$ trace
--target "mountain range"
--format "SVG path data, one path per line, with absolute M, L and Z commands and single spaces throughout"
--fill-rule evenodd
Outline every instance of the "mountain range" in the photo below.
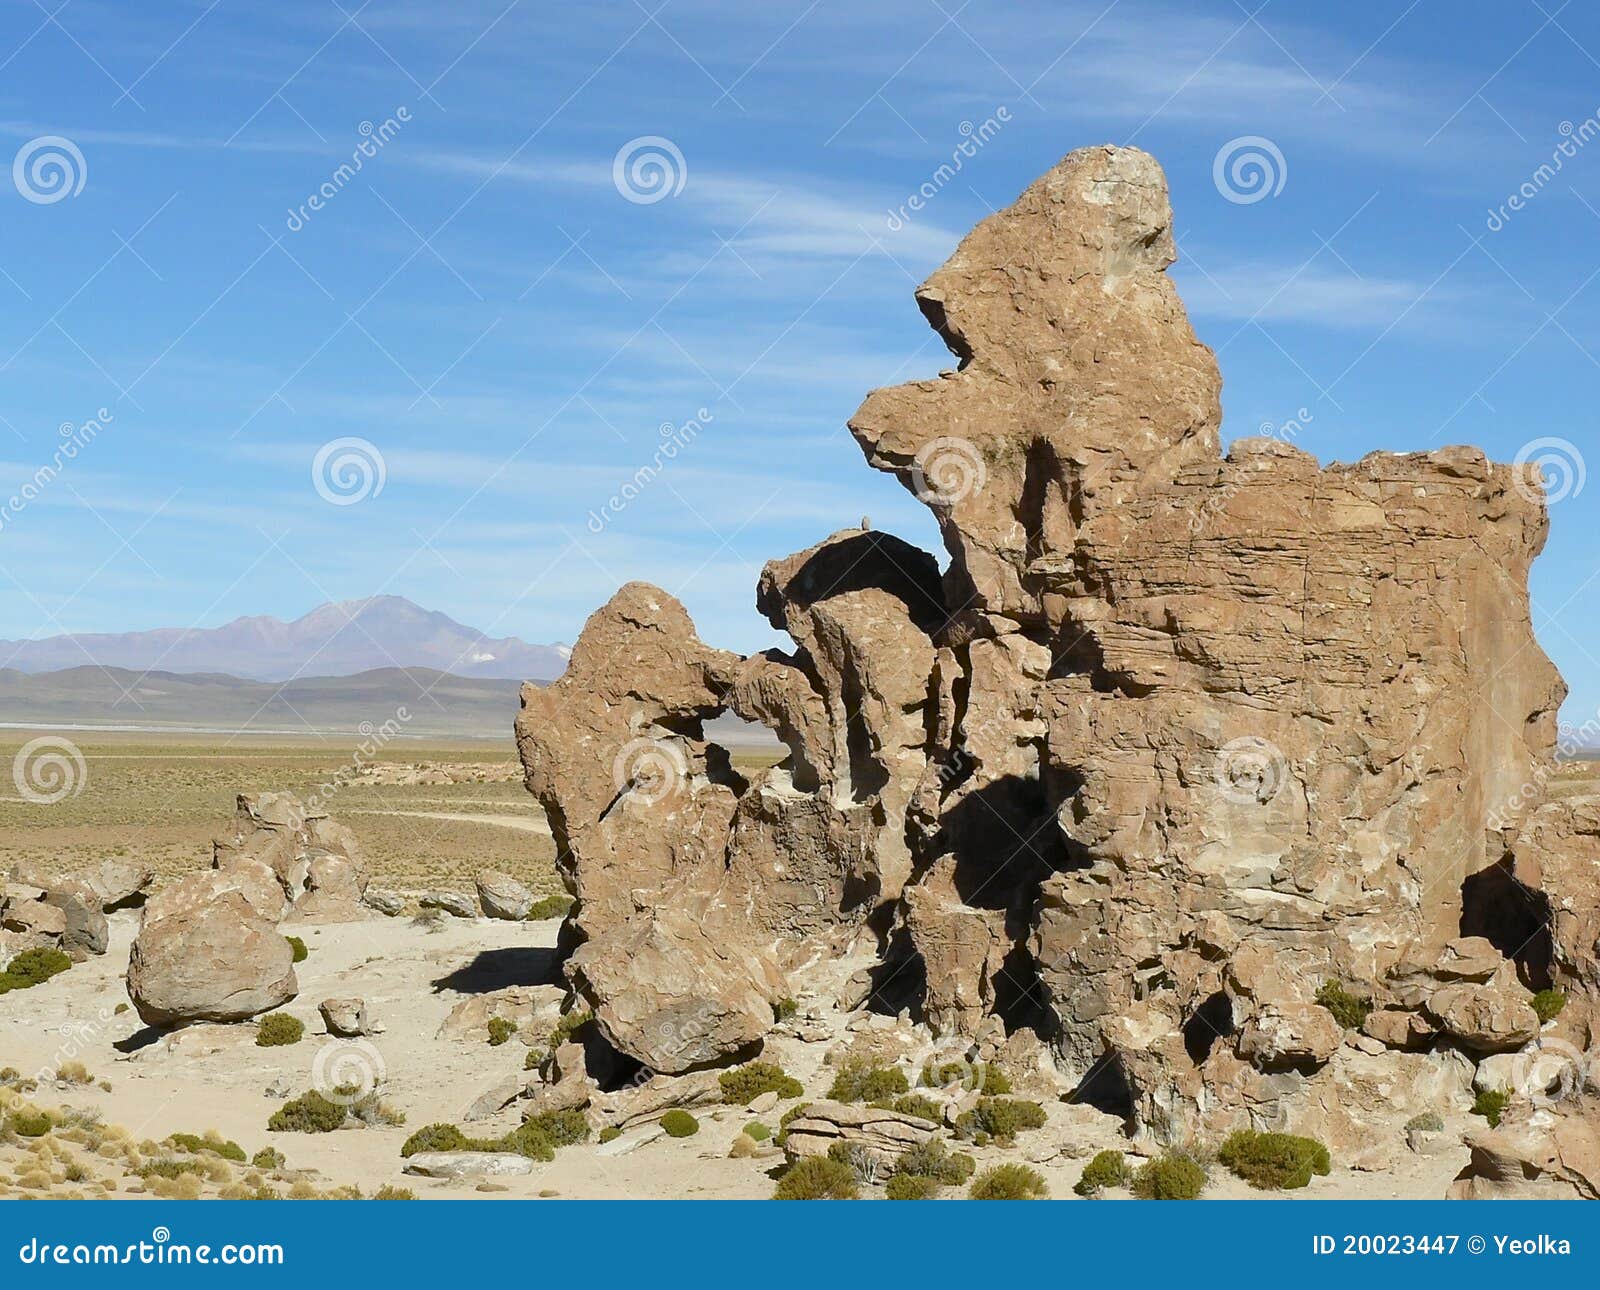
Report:
M 396 595 L 327 603 L 290 622 L 270 616 L 243 616 L 217 628 L 165 628 L 139 632 L 72 634 L 29 640 L 0 640 L 0 668 L 27 673 L 55 672 L 84 666 L 173 674 L 222 674 L 251 681 L 282 681 L 299 678 L 348 676 L 380 669 L 426 669 L 471 678 L 509 680 L 552 680 L 563 672 L 569 650 L 564 644 L 530 644 L 516 637 L 493 638 Z

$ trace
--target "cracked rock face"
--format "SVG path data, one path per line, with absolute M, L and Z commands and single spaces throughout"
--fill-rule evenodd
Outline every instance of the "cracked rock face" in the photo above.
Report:
M 1278 438 L 1220 443 L 1220 376 L 1165 271 L 1176 257 L 1164 174 L 1138 149 L 1101 147 L 1074 152 L 969 235 L 916 299 L 960 363 L 954 372 L 871 393 L 849 424 L 870 465 L 893 474 L 932 509 L 950 565 L 877 531 L 847 530 L 763 570 L 756 606 L 795 646 L 745 659 L 701 644 L 681 605 L 658 589 L 630 583 L 588 622 L 562 681 L 525 689 L 517 736 L 529 786 L 547 810 L 573 895 L 568 973 L 613 1046 L 664 1073 L 727 1062 L 760 1044 L 775 1004 L 865 945 L 881 957 L 880 996 L 897 991 L 941 1034 L 985 1044 L 1027 1027 L 1047 1042 L 1066 1078 L 1123 1101 L 1135 1127 L 1166 1137 L 1240 1124 L 1309 1129 L 1351 1115 L 1340 1089 L 1399 1102 L 1463 1082 L 1451 1050 L 1513 1048 L 1538 1026 L 1524 996 L 1553 969 L 1516 940 L 1515 898 L 1562 908 L 1554 971 L 1570 990 L 1593 990 L 1599 826 L 1564 803 L 1538 808 L 1564 686 L 1532 636 L 1526 574 L 1547 533 L 1537 476 L 1462 447 L 1327 465 Z M 723 710 L 769 726 L 790 750 L 784 764 L 745 778 L 702 729 Z M 1361 1051 L 1318 994 L 1332 981 L 1374 1006 Z M 1548 873 L 1516 847 L 1525 824 L 1562 842 Z

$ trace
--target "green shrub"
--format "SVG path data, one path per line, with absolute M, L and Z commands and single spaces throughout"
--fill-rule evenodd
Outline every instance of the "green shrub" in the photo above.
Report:
M 1564 991 L 1552 988 L 1539 991 L 1533 994 L 1530 1002 L 1542 1025 L 1552 1020 L 1563 1010 L 1568 998 Z
M 531 1122 L 526 1122 L 500 1139 L 490 1140 L 468 1139 L 467 1150 L 512 1152 L 537 1161 L 548 1162 L 555 1158 L 555 1147 L 541 1127 Z
M 415 1200 L 416 1196 L 414 1190 L 398 1187 L 391 1184 L 385 1184 L 374 1193 L 372 1199 L 377 1200 Z
M 12 1113 L 10 1121 L 11 1128 L 20 1136 L 30 1138 L 42 1137 L 50 1132 L 52 1125 L 50 1117 L 42 1111 L 17 1110 Z
M 699 1122 L 692 1114 L 680 1108 L 675 1108 L 666 1112 L 660 1119 L 659 1124 L 671 1138 L 684 1138 L 695 1135 L 699 1130 Z
M 241 1164 L 247 1160 L 246 1152 L 236 1142 L 181 1132 L 170 1134 L 167 1140 L 171 1145 L 180 1150 L 191 1153 L 210 1153 Z
M 890 1100 L 909 1091 L 909 1083 L 903 1071 L 890 1067 L 873 1067 L 862 1061 L 852 1060 L 845 1063 L 836 1075 L 828 1094 L 830 1099 L 843 1102 L 880 1102 Z
M 1022 1164 L 1005 1164 L 986 1170 L 973 1181 L 968 1193 L 972 1200 L 1036 1200 L 1048 1198 L 1049 1192 L 1045 1179 L 1037 1170 Z
M 913 1093 L 897 1098 L 887 1106 L 898 1113 L 914 1116 L 938 1124 L 943 1124 L 944 1110 L 941 1104 L 924 1095 Z
M 780 1022 L 785 1021 L 798 1014 L 799 1006 L 796 1000 L 790 997 L 786 997 L 777 1001 L 773 1006 L 775 1021 Z
M 305 1028 L 301 1020 L 287 1013 L 272 1013 L 262 1018 L 258 1025 L 255 1045 L 264 1047 L 293 1045 L 303 1039 Z
M 782 1101 L 803 1096 L 804 1089 L 799 1081 L 786 1074 L 778 1065 L 756 1061 L 722 1073 L 719 1077 L 724 1103 L 745 1105 L 765 1092 L 775 1092 Z
M 889 1179 L 886 1188 L 886 1198 L 890 1200 L 923 1200 L 935 1198 L 940 1189 L 940 1183 L 932 1178 L 919 1175 L 897 1173 Z
M 565 916 L 575 903 L 573 897 L 564 893 L 546 897 L 535 902 L 530 908 L 525 918 L 529 921 L 542 921 Z
M 982 1134 L 1006 1143 L 1012 1141 L 1018 1132 L 1040 1128 L 1046 1123 L 1046 1115 L 1043 1107 L 1037 1102 L 997 1097 L 982 1097 L 972 1109 L 961 1116 L 957 1123 L 957 1131 L 962 1137 L 974 1138 Z
M 742 1132 L 757 1142 L 764 1142 L 772 1139 L 773 1131 L 769 1126 L 759 1121 L 754 1121 L 744 1126 Z
M 780 1178 L 774 1193 L 775 1200 L 851 1200 L 860 1197 L 855 1170 L 848 1165 L 826 1157 L 812 1156 L 798 1160 L 787 1169 Z
M 905 1175 L 929 1178 L 942 1185 L 956 1186 L 968 1180 L 975 1171 L 975 1160 L 967 1153 L 951 1153 L 940 1139 L 931 1139 L 903 1151 L 896 1164 L 896 1172 Z
M 251 1159 L 250 1163 L 255 1169 L 271 1171 L 282 1168 L 286 1162 L 286 1158 L 282 1153 L 271 1147 L 266 1147 L 257 1152 Z
M 1178 1153 L 1169 1153 L 1149 1161 L 1138 1169 L 1133 1176 L 1131 1188 L 1137 1198 L 1149 1200 L 1191 1200 L 1199 1197 L 1207 1181 L 1204 1168 L 1191 1157 Z
M 1477 1094 L 1472 1109 L 1473 1113 L 1484 1117 L 1491 1127 L 1498 1127 L 1504 1111 L 1510 1100 L 1510 1093 L 1503 1089 L 1490 1089 Z
M 319 1091 L 311 1090 L 300 1097 L 287 1102 L 269 1118 L 267 1127 L 270 1131 L 318 1133 L 330 1132 L 340 1129 L 346 1121 L 347 1111 L 343 1105 L 329 1101 Z
M 467 1150 L 469 1140 L 456 1125 L 442 1122 L 437 1122 L 424 1127 L 410 1135 L 402 1146 L 400 1154 L 404 1158 L 420 1152 L 445 1152 Z
M 918 1082 L 925 1087 L 941 1088 L 956 1085 L 993 1096 L 1009 1094 L 1012 1090 L 1011 1082 L 1003 1070 L 992 1062 L 977 1064 L 959 1061 L 949 1061 L 925 1066 Z
M 1129 1179 L 1129 1171 L 1122 1153 L 1116 1150 L 1105 1150 L 1098 1153 L 1085 1168 L 1073 1191 L 1080 1196 L 1092 1196 L 1107 1188 L 1127 1186 Z
M 1437 1111 L 1426 1111 L 1415 1116 L 1404 1125 L 1405 1129 L 1426 1132 L 1437 1132 L 1444 1130 L 1444 1122 L 1442 1117 Z
M 587 1140 L 591 1130 L 587 1118 L 580 1108 L 545 1112 L 529 1118 L 524 1124 L 532 1126 L 544 1135 L 554 1147 L 573 1145 Z
M 489 1019 L 487 1024 L 488 1046 L 500 1046 L 507 1042 L 517 1032 L 517 1027 L 514 1022 L 506 1018 L 496 1016 Z
M 0 995 L 19 989 L 31 988 L 70 968 L 73 964 L 70 956 L 58 949 L 41 947 L 23 951 L 12 958 L 5 971 L 0 974 Z
M 296 936 L 286 937 L 292 951 L 292 963 L 300 963 L 307 959 L 309 951 L 303 939 Z
M 1315 1001 L 1329 1011 L 1343 1028 L 1358 1031 L 1374 1008 L 1371 998 L 1356 995 L 1345 989 L 1338 981 L 1328 980 L 1321 985 L 1315 995 Z
M 619 1126 L 611 1125 L 601 1129 L 598 1137 L 599 1143 L 607 1143 L 621 1136 L 623 1131 Z
M 1252 1187 L 1261 1190 L 1294 1190 L 1307 1186 L 1313 1175 L 1326 1176 L 1332 1168 L 1327 1147 L 1313 1138 L 1279 1133 L 1263 1133 L 1252 1130 L 1241 1130 L 1228 1135 L 1218 1154 L 1219 1161 Z
M 554 1159 L 555 1149 L 542 1126 L 529 1121 L 498 1139 L 480 1139 L 469 1137 L 453 1124 L 438 1122 L 418 1130 L 407 1138 L 401 1149 L 401 1157 L 409 1157 L 420 1152 L 448 1152 L 465 1151 L 510 1152 L 546 1162 Z
M 158 1178 L 172 1180 L 191 1173 L 203 1173 L 204 1167 L 198 1162 L 191 1159 L 162 1158 L 145 1162 L 133 1172 L 143 1179 Z

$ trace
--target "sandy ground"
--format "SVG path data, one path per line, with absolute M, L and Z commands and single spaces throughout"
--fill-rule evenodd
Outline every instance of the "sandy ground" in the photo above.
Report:
M 257 1048 L 253 1025 L 197 1027 L 160 1038 L 143 1029 L 133 1011 L 113 1012 L 126 998 L 121 978 L 138 915 L 114 914 L 111 951 L 37 987 L 0 998 L 0 1064 L 31 1074 L 77 1060 L 112 1088 L 41 1086 L 36 1101 L 92 1109 L 142 1140 L 214 1129 L 252 1153 L 269 1144 L 285 1154 L 290 1170 L 306 1170 L 318 1188 L 356 1183 L 368 1194 L 384 1184 L 410 1187 L 421 1197 L 484 1196 L 473 1181 L 446 1183 L 403 1175 L 400 1147 L 411 1130 L 436 1121 L 457 1121 L 480 1094 L 521 1071 L 526 1049 L 517 1039 L 495 1048 L 476 1035 L 439 1037 L 440 1027 L 454 1006 L 478 992 L 550 980 L 556 921 L 526 924 L 450 919 L 431 933 L 403 918 L 285 930 L 305 937 L 310 956 L 296 967 L 302 992 L 285 1010 L 306 1022 L 306 1038 L 292 1047 Z M 752 1115 L 742 1107 L 700 1110 L 701 1133 L 683 1140 L 659 1139 L 624 1155 L 603 1152 L 595 1141 L 562 1149 L 553 1163 L 535 1165 L 533 1174 L 500 1180 L 497 1196 L 766 1198 L 782 1156 L 730 1160 L 729 1147 Z M 320 999 L 361 995 L 376 1026 L 366 1060 L 382 1063 L 384 1098 L 407 1115 L 406 1127 L 350 1129 L 330 1134 L 268 1133 L 266 1119 L 286 1098 L 265 1091 L 279 1083 L 295 1096 L 313 1086 L 313 1065 L 330 1043 L 316 1009 Z M 1090 1150 L 1124 1145 L 1110 1116 L 1085 1139 L 1083 1110 L 1054 1103 L 1045 1129 L 1023 1135 L 1015 1148 L 976 1150 L 980 1167 L 1011 1160 L 1030 1160 L 1044 1173 L 1055 1196 L 1069 1198 Z M 1461 1147 L 1429 1159 L 1409 1153 L 1397 1135 L 1381 1172 L 1336 1171 L 1290 1198 L 1440 1198 L 1466 1159 Z M 809 1098 L 821 1096 L 832 1074 L 821 1062 L 828 1045 L 785 1039 L 771 1045 L 771 1055 L 806 1084 Z M 1207 1195 L 1216 1198 L 1261 1196 L 1217 1169 Z M 467 1126 L 469 1132 L 494 1137 L 520 1122 L 515 1105 L 496 1119 Z M 759 1118 L 774 1127 L 783 1106 Z M 1075 1155 L 1053 1153 L 1069 1139 Z

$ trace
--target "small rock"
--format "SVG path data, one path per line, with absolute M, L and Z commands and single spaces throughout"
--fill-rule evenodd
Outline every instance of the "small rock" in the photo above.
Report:
M 391 891 L 369 887 L 363 897 L 364 903 L 371 908 L 387 916 L 397 916 L 404 910 L 406 903 L 405 897 Z
M 408 1157 L 403 1166 L 404 1173 L 440 1179 L 454 1179 L 485 1176 L 494 1177 L 527 1175 L 533 1172 L 533 1160 L 518 1153 L 461 1151 L 457 1152 L 421 1152 Z
M 650 1122 L 626 1130 L 619 1136 L 601 1144 L 596 1149 L 596 1154 L 604 1156 L 614 1156 L 623 1155 L 655 1141 L 665 1136 L 665 1131 L 658 1123 Z
M 318 1007 L 329 1034 L 346 1038 L 363 1036 L 372 1033 L 367 1018 L 364 1000 L 358 997 L 324 999 Z
M 775 1107 L 779 1100 L 777 1092 L 769 1090 L 758 1095 L 749 1102 L 747 1108 L 750 1113 L 758 1115 L 769 1111 Z
M 477 917 L 477 908 L 472 899 L 460 892 L 435 890 L 425 893 L 419 899 L 420 906 L 424 909 L 439 909 L 446 913 L 459 918 L 472 919 Z
M 286 1076 L 280 1076 L 273 1079 L 264 1090 L 264 1095 L 269 1098 L 287 1098 L 291 1090 L 290 1082 Z

